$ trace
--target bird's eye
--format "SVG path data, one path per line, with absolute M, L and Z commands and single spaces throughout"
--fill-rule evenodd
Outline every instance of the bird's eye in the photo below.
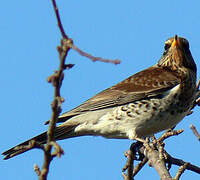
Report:
M 168 50 L 170 48 L 171 44 L 166 43 L 164 47 L 165 50 Z

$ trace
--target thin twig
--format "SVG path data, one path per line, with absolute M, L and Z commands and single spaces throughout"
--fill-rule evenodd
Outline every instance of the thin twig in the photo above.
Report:
M 122 170 L 123 171 L 123 174 L 122 174 L 124 178 L 124 180 L 132 180 L 133 178 L 133 165 L 134 157 L 134 153 L 131 149 L 130 147 L 130 150 L 126 151 L 125 153 L 125 157 L 127 157 L 127 161 L 125 165 Z M 127 169 L 127 174 L 124 173 Z
M 115 60 L 106 59 L 99 57 L 92 56 L 92 55 L 83 51 L 77 47 L 73 44 L 72 43 L 70 48 L 74 49 L 77 52 L 81 55 L 86 57 L 90 59 L 94 62 L 98 61 L 108 63 L 116 64 L 116 65 L 121 63 L 120 60 L 117 59 Z M 54 0 L 52 0 L 53 5 L 57 20 L 58 26 L 61 32 L 63 38 L 68 39 L 70 38 L 66 35 L 66 34 L 63 27 L 60 17 L 57 5 L 56 6 L 56 1 Z
M 58 26 L 61 32 L 63 38 L 68 39 L 69 39 L 65 32 L 63 27 L 62 24 L 59 13 L 56 3 L 56 1 L 54 0 L 52 0 L 52 2 L 56 16 L 57 20 Z
M 86 57 L 90 59 L 94 62 L 98 61 L 106 63 L 111 63 L 116 65 L 121 63 L 121 61 L 117 59 L 114 60 L 106 59 L 99 57 L 92 56 L 92 55 L 83 51 L 74 45 L 72 44 L 71 48 L 78 52 L 79 54 Z
M 44 157 L 43 166 L 40 174 L 39 175 L 39 180 L 46 180 L 49 170 L 50 163 L 54 157 L 58 156 L 59 157 L 64 153 L 60 146 L 55 142 L 53 142 L 53 138 L 54 130 L 56 126 L 56 122 L 61 111 L 61 105 L 63 101 L 63 99 L 60 94 L 60 90 L 64 76 L 63 71 L 66 69 L 65 60 L 68 53 L 71 48 L 68 45 L 73 42 L 70 38 L 69 40 L 66 34 L 62 25 L 58 9 L 55 0 L 52 0 L 53 5 L 57 20 L 59 28 L 63 37 L 61 41 L 61 46 L 58 47 L 59 56 L 60 60 L 60 63 L 58 71 L 55 71 L 55 72 L 52 76 L 48 78 L 48 82 L 51 82 L 54 87 L 54 99 L 51 105 L 52 109 L 52 114 L 47 133 L 47 143 L 45 146 Z M 52 148 L 53 145 L 56 153 L 51 154 Z
M 166 139 L 172 136 L 178 135 L 182 133 L 184 130 L 182 129 L 178 130 L 175 130 L 167 132 L 166 132 L 156 141 L 161 142 L 162 142 Z
M 181 159 L 175 158 L 171 156 L 171 155 L 166 152 L 165 151 L 166 159 L 167 157 L 166 162 L 167 162 L 171 164 L 179 166 L 183 166 L 186 162 Z M 200 167 L 198 167 L 190 163 L 189 163 L 186 168 L 186 169 L 197 173 L 200 174 Z
M 173 179 L 174 180 L 179 180 L 182 174 L 183 174 L 189 163 L 185 163 L 184 165 L 180 166 L 178 171 L 176 175 Z
M 200 142 L 200 135 L 195 126 L 191 124 L 190 127 L 193 133 L 198 139 Z
M 65 59 L 68 53 L 71 48 L 67 45 L 73 42 L 69 39 L 64 39 L 61 41 L 61 45 L 58 49 L 60 59 L 60 63 L 59 70 L 54 73 L 49 80 L 49 82 L 51 82 L 55 88 L 54 91 L 54 99 L 51 106 L 52 106 L 52 115 L 47 133 L 47 143 L 45 147 L 44 160 L 43 165 L 40 176 L 39 177 L 40 180 L 46 180 L 49 169 L 50 163 L 52 159 L 56 156 L 54 152 L 54 154 L 51 154 L 52 146 L 54 146 L 56 150 L 58 158 L 59 157 L 63 154 L 63 150 L 61 148 L 57 143 L 53 142 L 53 134 L 56 124 L 56 122 L 61 111 L 61 105 L 63 101 L 63 99 L 60 95 L 60 90 L 64 76 L 63 71 L 64 71 L 66 67 L 65 63 Z
M 140 163 L 139 162 L 135 168 L 134 167 L 133 173 L 133 177 L 137 175 L 137 174 L 144 166 L 148 161 L 148 158 L 145 157 Z
M 62 157 L 60 156 L 64 154 L 64 153 L 63 149 L 59 146 L 57 142 L 53 141 L 50 142 L 50 143 L 54 148 L 55 150 L 52 154 L 53 157 L 56 156 L 59 158 Z
M 64 153 L 60 146 L 55 142 L 53 137 L 55 126 L 56 128 L 56 122 L 58 118 L 61 111 L 61 107 L 62 103 L 65 100 L 61 97 L 60 92 L 60 90 L 64 76 L 64 75 L 63 71 L 72 67 L 74 66 L 71 64 L 66 65 L 65 62 L 66 57 L 68 53 L 71 48 L 75 49 L 78 53 L 91 59 L 94 61 L 108 62 L 109 63 L 119 64 L 120 60 L 114 60 L 114 61 L 97 57 L 95 57 L 80 50 L 80 49 L 73 45 L 73 43 L 72 39 L 69 39 L 64 30 L 59 13 L 55 0 L 52 0 L 52 2 L 56 17 L 58 25 L 59 28 L 62 35 L 61 45 L 57 48 L 59 55 L 60 63 L 59 68 L 53 75 L 48 78 L 48 82 L 52 83 L 54 87 L 54 99 L 51 105 L 52 109 L 52 114 L 51 119 L 49 123 L 49 127 L 47 133 L 47 143 L 44 148 L 44 157 L 43 166 L 40 174 L 39 175 L 39 179 L 42 180 L 46 180 L 49 169 L 50 163 L 54 157 L 58 156 L 59 157 Z M 55 149 L 55 152 L 51 153 L 52 149 L 53 145 Z

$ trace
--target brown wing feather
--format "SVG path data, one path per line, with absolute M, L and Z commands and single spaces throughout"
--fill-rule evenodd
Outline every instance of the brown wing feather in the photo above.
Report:
M 172 88 L 180 83 L 180 79 L 176 73 L 164 68 L 158 67 L 151 67 L 147 69 L 140 72 L 113 86 L 101 92 L 85 102 L 79 106 L 66 113 L 62 114 L 59 118 L 59 122 L 65 121 L 71 117 L 83 113 L 81 112 L 92 111 L 105 108 L 124 104 L 132 102 L 151 96 L 157 95 L 162 93 L 162 92 Z

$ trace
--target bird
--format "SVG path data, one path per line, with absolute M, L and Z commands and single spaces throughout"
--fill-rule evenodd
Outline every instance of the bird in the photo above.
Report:
M 164 130 L 167 130 L 177 125 L 191 110 L 191 108 L 195 101 L 197 89 L 196 86 L 196 79 L 197 67 L 190 51 L 188 39 L 175 35 L 165 41 L 164 52 L 158 62 L 154 65 L 133 75 L 113 86 L 104 90 L 77 107 L 59 116 L 57 123 L 61 123 L 54 129 L 54 140 L 61 140 L 81 136 L 102 136 L 106 138 L 123 139 L 137 140 L 146 138 Z M 25 152 L 27 150 L 18 147 L 28 145 L 32 139 L 33 140 L 40 144 L 45 144 L 47 141 L 47 132 L 45 132 L 28 140 L 2 153 L 5 156 L 4 159 L 8 159 Z

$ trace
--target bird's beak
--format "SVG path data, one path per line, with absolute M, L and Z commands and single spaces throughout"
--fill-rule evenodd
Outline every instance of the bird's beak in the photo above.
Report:
M 173 48 L 174 47 L 178 46 L 179 42 L 178 37 L 179 36 L 175 35 L 174 40 L 172 43 L 171 47 Z

